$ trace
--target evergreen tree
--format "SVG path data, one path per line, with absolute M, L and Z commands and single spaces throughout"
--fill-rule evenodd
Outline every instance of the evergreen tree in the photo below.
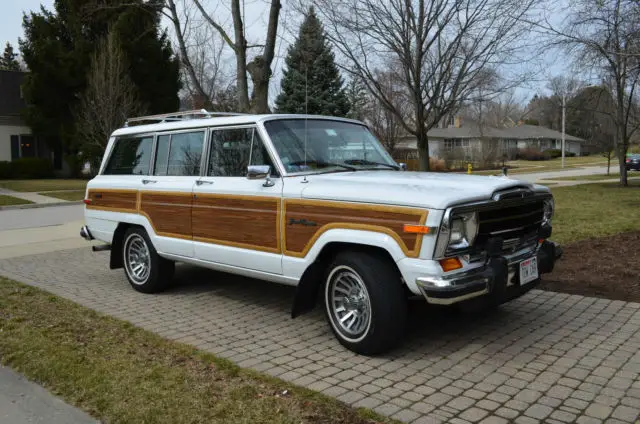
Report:
M 348 101 L 350 105 L 350 109 L 347 115 L 348 118 L 364 121 L 365 119 L 368 103 L 367 89 L 364 83 L 357 78 L 353 77 L 348 82 L 345 90 Z
M 58 159 L 64 154 L 72 170 L 79 170 L 78 149 L 79 142 L 73 114 L 85 90 L 92 57 L 96 48 L 112 29 L 116 32 L 129 66 L 130 77 L 136 87 L 138 96 L 150 113 L 173 112 L 179 108 L 178 93 L 180 88 L 179 63 L 172 51 L 166 32 L 160 30 L 159 25 L 162 9 L 163 0 L 107 0 L 99 2 L 88 2 L 84 0 L 54 0 L 55 13 L 41 7 L 40 11 L 23 16 L 25 39 L 20 40 L 21 52 L 30 72 L 26 77 L 23 88 L 27 106 L 25 117 L 35 134 L 48 140 Z
M 290 47 L 285 61 L 286 67 L 281 84 L 282 91 L 276 100 L 276 108 L 279 113 L 300 113 L 319 114 L 344 117 L 349 113 L 350 107 L 343 85 L 343 81 L 334 60 L 334 55 L 327 42 L 322 24 L 311 7 L 300 29 L 298 37 L 294 44 Z M 304 100 L 308 98 L 306 106 Z
M 0 59 L 0 69 L 14 71 L 20 71 L 20 64 L 17 60 L 18 53 L 14 53 L 14 49 L 12 45 L 7 41 L 4 51 L 3 55 Z

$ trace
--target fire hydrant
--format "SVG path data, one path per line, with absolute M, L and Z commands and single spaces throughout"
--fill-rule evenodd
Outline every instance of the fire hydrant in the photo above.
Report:
M 472 164 L 470 163 L 468 163 L 468 174 L 472 174 Z

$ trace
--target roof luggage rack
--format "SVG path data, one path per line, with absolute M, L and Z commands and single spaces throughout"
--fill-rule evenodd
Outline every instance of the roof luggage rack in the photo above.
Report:
M 170 113 L 144 116 L 128 118 L 125 122 L 124 126 L 127 127 L 132 123 L 138 123 L 148 121 L 164 122 L 173 121 L 180 121 L 189 119 L 204 118 L 210 118 L 216 116 L 236 116 L 247 115 L 242 113 L 228 112 L 212 112 L 205 109 L 182 111 Z

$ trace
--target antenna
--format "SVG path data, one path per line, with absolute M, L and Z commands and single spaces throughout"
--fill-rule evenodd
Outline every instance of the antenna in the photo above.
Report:
M 308 126 L 308 70 L 306 65 L 305 68 L 305 117 L 304 121 L 305 125 L 304 134 L 304 159 L 305 171 L 307 167 L 307 140 L 308 134 L 307 136 Z M 307 178 L 305 174 L 303 181 L 303 183 L 308 183 Z

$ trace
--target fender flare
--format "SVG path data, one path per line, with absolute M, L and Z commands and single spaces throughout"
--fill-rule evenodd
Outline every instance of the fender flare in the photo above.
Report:
M 387 257 L 390 263 L 397 268 L 396 262 L 406 257 L 403 250 L 394 238 L 382 232 L 337 228 L 326 231 L 319 237 L 304 258 L 306 266 L 297 286 L 291 313 L 292 319 L 314 309 L 325 274 L 326 268 L 337 252 L 347 249 L 360 250 L 372 250 Z

